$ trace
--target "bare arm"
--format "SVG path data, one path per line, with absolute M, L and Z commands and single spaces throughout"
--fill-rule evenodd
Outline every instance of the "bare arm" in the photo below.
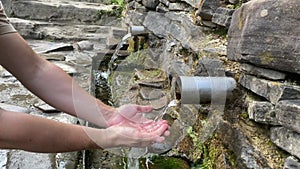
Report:
M 0 109 L 0 148 L 11 149 L 20 149 L 28 151 L 53 153 L 56 152 L 66 152 L 97 148 L 97 146 L 88 136 L 84 131 L 84 129 L 80 126 L 73 125 L 69 124 L 60 123 L 53 120 L 49 120 L 42 118 L 30 115 L 24 113 L 8 112 Z
M 72 78 L 61 69 L 52 63 L 45 60 L 39 56 L 33 51 L 19 34 L 15 33 L 0 35 L 0 64 L 13 74 L 22 84 L 36 95 L 51 105 L 62 111 L 89 121 L 100 126 L 108 126 L 105 117 L 109 116 L 115 109 L 102 103 L 100 100 L 96 99 L 84 90 L 76 83 L 72 80 Z
M 129 125 L 118 125 L 103 129 L 98 129 L 82 126 L 62 123 L 23 113 L 9 112 L 0 109 L 0 149 L 20 149 L 28 151 L 46 153 L 66 152 L 84 150 L 84 149 L 107 148 L 124 146 L 133 147 L 147 146 L 155 142 L 161 142 L 165 140 L 161 135 L 168 127 L 167 123 L 162 121 L 159 123 L 151 123 L 136 126 L 135 124 Z

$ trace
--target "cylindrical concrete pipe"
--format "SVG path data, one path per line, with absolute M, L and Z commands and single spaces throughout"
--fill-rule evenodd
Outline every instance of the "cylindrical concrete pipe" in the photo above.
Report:
M 221 99 L 225 100 L 226 98 L 236 86 L 236 82 L 233 78 L 229 77 L 213 77 L 185 76 L 180 76 L 178 80 L 177 81 L 177 92 L 179 92 L 178 96 L 181 98 L 176 98 L 180 100 L 181 104 L 195 104 L 206 103 L 210 101 L 212 101 L 212 99 L 216 100 Z M 217 101 L 216 101 L 218 103 L 222 103 Z
M 138 35 L 142 35 L 147 34 L 149 33 L 144 26 L 130 26 L 129 29 L 129 34 L 130 32 L 132 36 Z

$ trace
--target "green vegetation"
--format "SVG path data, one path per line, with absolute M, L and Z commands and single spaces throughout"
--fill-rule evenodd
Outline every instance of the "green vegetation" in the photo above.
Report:
M 149 164 L 150 168 L 155 169 L 188 169 L 190 168 L 187 162 L 186 161 L 179 158 L 172 157 L 154 156 L 153 158 L 152 156 L 151 162 L 154 164 Z

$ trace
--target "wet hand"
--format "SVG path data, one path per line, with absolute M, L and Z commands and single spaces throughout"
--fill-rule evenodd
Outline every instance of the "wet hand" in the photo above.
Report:
M 146 123 L 139 123 L 141 124 L 133 123 L 119 123 L 118 125 L 114 125 L 106 129 L 107 135 L 106 141 L 105 145 L 101 145 L 102 148 L 120 147 L 145 147 L 150 145 L 154 143 L 160 143 L 164 141 L 166 136 L 170 135 L 169 134 L 167 121 L 163 120 L 160 121 L 156 122 L 154 122 L 154 121 Z
M 117 125 L 121 123 L 125 124 L 128 123 L 138 123 L 136 124 L 145 123 L 149 123 L 153 121 L 143 116 L 143 113 L 148 113 L 152 111 L 153 110 L 152 106 L 144 106 L 132 104 L 126 104 L 128 105 L 124 105 L 116 109 L 115 110 L 107 121 L 108 126 L 112 126 Z

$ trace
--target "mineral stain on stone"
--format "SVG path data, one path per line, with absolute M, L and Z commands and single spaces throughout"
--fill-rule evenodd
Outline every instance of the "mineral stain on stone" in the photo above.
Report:
M 269 64 L 274 61 L 274 57 L 271 52 L 263 52 L 259 54 L 259 58 L 262 64 L 266 65 Z

